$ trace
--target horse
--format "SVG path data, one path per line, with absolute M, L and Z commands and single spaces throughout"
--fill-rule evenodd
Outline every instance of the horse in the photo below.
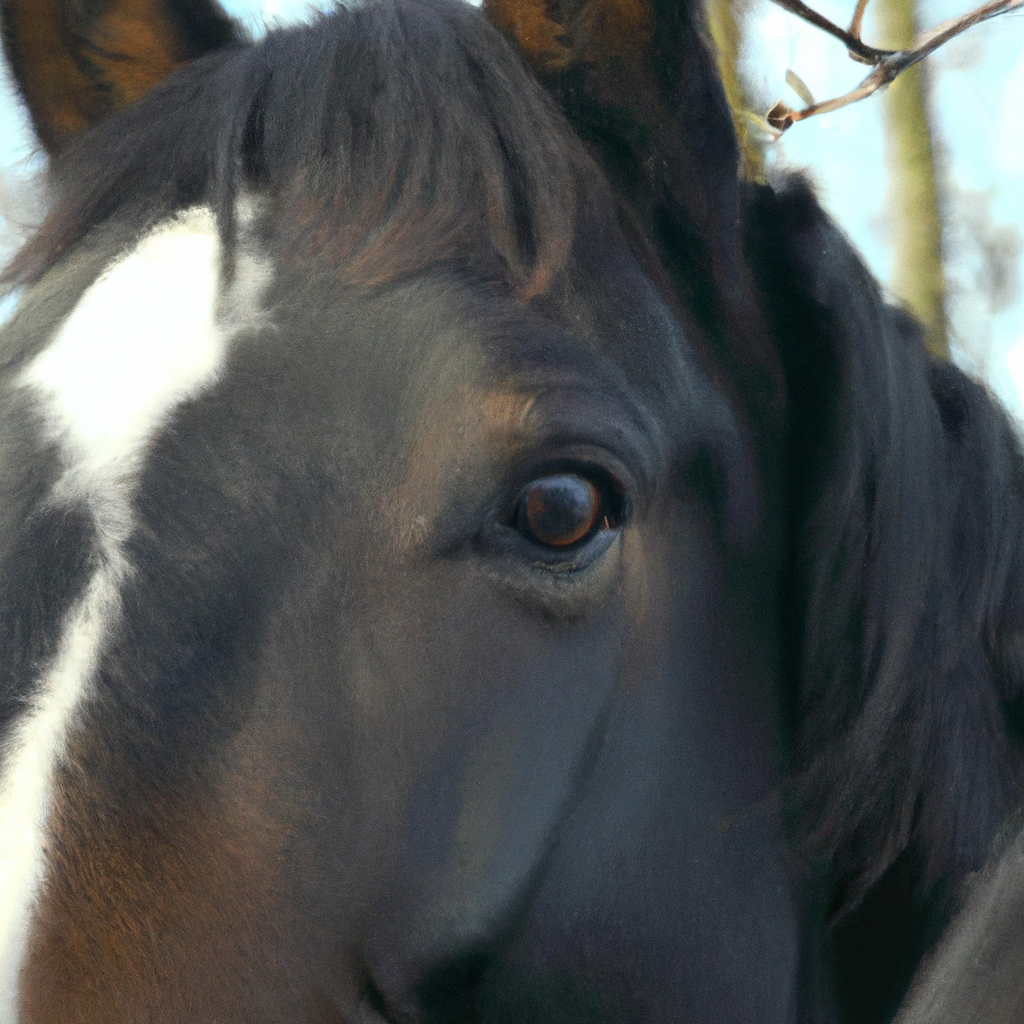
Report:
M 251 42 L 212 0 L 1 0 L 4 50 L 50 162 L 50 213 L 3 278 L 21 297 L 0 338 L 0 1019 L 1 1024 L 421 1024 L 838 1023 L 1019 1020 L 1021 852 L 1014 819 L 1024 797 L 1024 464 L 1015 430 L 981 385 L 925 353 L 917 324 L 891 304 L 802 180 L 741 181 L 736 138 L 697 0 L 368 0 Z

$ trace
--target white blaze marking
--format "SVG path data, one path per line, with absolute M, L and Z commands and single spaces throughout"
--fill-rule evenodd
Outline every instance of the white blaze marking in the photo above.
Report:
M 51 344 L 25 369 L 19 384 L 36 392 L 45 424 L 60 447 L 65 469 L 49 500 L 58 505 L 85 499 L 97 524 L 100 548 L 99 567 L 66 618 L 59 647 L 0 749 L 0 1024 L 18 1024 L 18 982 L 34 912 L 46 871 L 46 836 L 54 769 L 66 752 L 66 741 L 77 710 L 85 701 L 105 643 L 120 614 L 120 586 L 130 571 L 123 549 L 132 527 L 131 497 L 149 443 L 177 405 L 214 382 L 224 362 L 230 337 L 240 325 L 236 318 L 228 327 L 218 322 L 219 238 L 209 210 L 194 210 L 155 230 L 89 287 Z M 240 278 L 253 267 L 248 259 L 238 265 Z M 254 291 L 251 278 L 240 286 L 248 298 Z

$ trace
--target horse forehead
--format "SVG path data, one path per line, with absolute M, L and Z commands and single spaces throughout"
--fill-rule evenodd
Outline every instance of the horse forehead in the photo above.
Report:
M 74 454 L 98 470 L 138 449 L 168 409 L 216 374 L 224 355 L 224 338 L 215 326 L 218 244 L 210 215 L 197 211 L 150 234 L 132 252 L 115 263 L 87 290 L 51 344 L 28 367 L 20 382 L 42 393 L 47 416 L 77 449 Z
M 98 470 L 138 450 L 174 407 L 216 379 L 224 363 L 230 339 L 239 329 L 238 292 L 261 290 L 266 278 L 265 270 L 248 252 L 238 283 L 225 295 L 220 291 L 221 243 L 212 213 L 204 207 L 182 213 L 144 236 L 133 249 L 113 262 L 85 292 L 45 349 L 29 363 L 18 382 L 42 394 L 50 426 L 60 425 L 66 442 L 77 448 L 76 454 Z

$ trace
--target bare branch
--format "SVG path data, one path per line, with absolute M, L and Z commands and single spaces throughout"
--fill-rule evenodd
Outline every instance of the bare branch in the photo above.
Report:
M 885 65 L 880 65 L 855 89 L 848 93 L 835 98 L 810 105 L 800 110 L 793 110 L 781 101 L 777 102 L 766 115 L 766 120 L 770 126 L 781 134 L 793 124 L 813 116 L 830 112 L 863 99 L 872 94 L 892 79 L 885 76 Z
M 869 0 L 858 0 L 849 30 L 850 35 L 858 40 L 862 40 L 862 27 L 863 19 Z M 856 61 L 863 63 L 871 63 L 865 57 L 848 49 L 849 56 Z
M 915 54 L 920 53 L 918 60 L 932 52 L 950 39 L 975 25 L 1016 8 L 1024 8 L 1024 0 L 989 0 L 991 1 L 957 18 L 950 19 L 915 38 L 913 50 Z
M 894 51 L 881 50 L 868 46 L 851 33 L 843 29 L 799 0 L 773 0 L 773 2 L 845 43 L 850 51 L 872 64 L 877 64 L 879 60 Z
M 961 16 L 942 23 L 916 37 L 910 49 L 894 51 L 877 49 L 866 45 L 860 39 L 861 26 L 868 0 L 859 0 L 848 32 L 808 7 L 800 0 L 772 0 L 778 5 L 844 42 L 852 59 L 872 65 L 874 69 L 855 89 L 837 98 L 808 105 L 799 110 L 793 110 L 780 100 L 767 114 L 765 118 L 771 127 L 781 133 L 798 121 L 837 109 L 865 98 L 892 81 L 902 72 L 916 64 L 954 37 L 981 22 L 1015 9 L 1024 9 L 1024 0 L 992 0 Z
M 869 0 L 858 0 L 858 2 L 850 25 L 849 32 L 856 39 L 861 39 L 861 34 L 863 18 Z

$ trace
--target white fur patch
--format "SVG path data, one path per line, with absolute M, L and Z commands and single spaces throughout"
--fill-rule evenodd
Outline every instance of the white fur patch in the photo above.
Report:
M 13 722 L 0 754 L 0 1024 L 18 1024 L 18 982 L 36 903 L 46 874 L 46 837 L 53 771 L 66 752 L 67 738 L 77 710 L 85 701 L 106 640 L 120 615 L 120 586 L 131 571 L 123 552 L 133 525 L 131 499 L 149 444 L 178 405 L 213 384 L 224 364 L 231 336 L 241 327 L 238 297 L 258 299 L 268 275 L 251 257 L 239 262 L 239 283 L 230 296 L 219 296 L 220 242 L 209 210 L 193 210 L 156 229 L 89 287 L 52 342 L 24 371 L 19 384 L 34 392 L 48 431 L 60 447 L 65 469 L 49 499 L 56 505 L 85 500 L 91 509 L 99 535 L 100 565 L 65 621 L 57 655 L 45 669 L 23 713 Z

